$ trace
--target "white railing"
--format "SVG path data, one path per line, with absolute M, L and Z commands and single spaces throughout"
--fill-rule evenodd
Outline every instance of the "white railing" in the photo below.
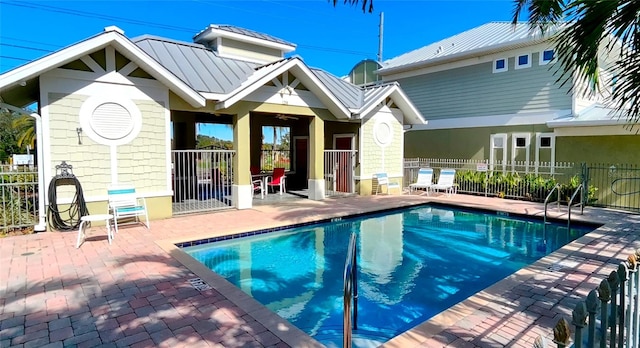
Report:
M 224 209 L 232 207 L 233 157 L 236 151 L 230 150 L 173 150 L 172 155 L 172 179 L 174 196 L 173 197 L 173 214 L 181 214 Z
M 38 170 L 33 166 L 11 165 L 0 165 L 0 234 L 3 234 L 19 230 L 32 229 L 38 222 L 38 211 L 39 207 L 38 202 Z
M 329 197 L 334 196 L 350 195 L 355 194 L 355 167 L 357 150 L 324 150 L 324 167 L 325 189 L 325 196 Z

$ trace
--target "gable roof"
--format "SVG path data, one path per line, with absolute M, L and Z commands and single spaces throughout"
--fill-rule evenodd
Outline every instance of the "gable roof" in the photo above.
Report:
M 205 106 L 205 98 L 155 60 L 148 55 L 125 36 L 119 28 L 113 27 L 107 27 L 104 32 L 62 49 L 37 60 L 31 62 L 0 75 L 0 92 L 29 80 L 33 79 L 46 72 L 78 59 L 99 49 L 112 45 L 119 52 L 132 61 L 190 104 L 195 107 Z
M 341 79 L 321 69 L 310 68 L 297 56 L 284 59 L 263 65 L 234 58 L 220 57 L 212 50 L 202 45 L 146 35 L 130 40 L 118 28 L 108 27 L 104 32 L 8 72 L 0 76 L 0 91 L 4 92 L 28 80 L 31 81 L 43 73 L 73 61 L 106 46 L 113 46 L 122 54 L 168 87 L 172 91 L 195 107 L 205 106 L 207 100 L 216 101 L 215 110 L 228 108 L 281 74 L 289 71 L 330 110 L 339 119 L 357 119 L 365 116 L 379 104 L 389 98 L 405 112 L 405 122 L 412 124 L 426 124 L 425 120 L 408 98 L 395 83 L 363 87 L 357 86 Z
M 379 74 L 383 75 L 395 72 L 444 63 L 482 54 L 488 54 L 541 43 L 549 39 L 554 30 L 552 29 L 544 36 L 537 30 L 531 32 L 529 23 L 519 23 L 514 26 L 511 22 L 491 22 L 480 26 L 390 59 L 384 62 L 382 68 L 378 70 Z
M 177 41 L 155 36 L 146 35 L 132 39 L 135 44 L 170 71 L 188 84 L 194 89 L 200 92 L 215 94 L 207 99 L 219 99 L 214 96 L 229 93 L 239 87 L 241 83 L 254 73 L 259 64 L 236 59 L 222 58 L 210 49 L 200 44 Z
M 370 105 L 374 106 L 391 96 L 398 106 L 402 106 L 405 113 L 405 121 L 412 124 L 425 124 L 424 119 L 402 91 L 397 84 L 363 87 L 357 86 L 324 70 L 307 66 L 300 57 L 294 56 L 263 65 L 234 58 L 218 56 L 213 50 L 200 44 L 183 42 L 160 37 L 146 35 L 132 40 L 144 51 L 208 99 L 218 101 L 216 109 L 223 109 L 231 106 L 286 71 L 290 71 L 327 106 L 330 111 L 340 119 L 348 119 L 362 117 L 362 111 L 371 112 Z
M 327 86 L 320 81 L 316 75 L 312 73 L 309 67 L 298 57 L 292 57 L 261 67 L 252 75 L 246 80 L 242 82 L 241 86 L 216 105 L 216 109 L 228 108 L 276 77 L 288 71 L 298 78 L 302 83 L 306 87 L 318 97 L 336 117 L 346 119 L 351 118 L 351 112 L 332 92 Z

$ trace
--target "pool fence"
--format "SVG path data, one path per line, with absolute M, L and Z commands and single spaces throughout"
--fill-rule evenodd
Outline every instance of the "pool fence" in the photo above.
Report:
M 171 151 L 173 202 L 173 215 L 228 209 L 234 206 L 231 198 L 233 178 L 233 158 L 235 154 L 235 150 L 175 150 Z
M 613 270 L 607 279 L 603 279 L 597 288 L 592 290 L 584 299 L 578 301 L 572 313 L 571 324 L 565 318 L 561 318 L 553 330 L 553 346 L 544 335 L 538 336 L 534 344 L 535 348 L 565 347 L 588 348 L 640 348 L 640 267 L 638 263 L 640 259 L 640 249 L 620 263 L 617 270 Z
M 25 230 L 33 230 L 33 226 L 38 223 L 39 198 L 38 195 L 38 176 L 37 167 L 30 165 L 0 165 L 0 196 L 2 200 L 0 203 L 0 233 L 5 234 L 11 232 Z
M 429 167 L 434 169 L 434 182 L 436 182 L 441 169 L 456 169 L 455 182 L 459 193 L 542 202 L 549 193 L 558 183 L 562 187 L 560 201 L 567 201 L 582 182 L 587 192 L 582 203 L 586 205 L 640 212 L 640 167 L 636 164 L 603 164 L 558 162 L 499 161 L 492 163 L 488 160 L 462 159 L 408 158 L 404 159 L 404 176 L 403 181 L 406 186 L 416 181 L 419 169 Z

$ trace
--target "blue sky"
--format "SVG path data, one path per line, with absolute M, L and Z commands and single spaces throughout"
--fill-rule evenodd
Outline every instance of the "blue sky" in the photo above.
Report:
M 190 42 L 194 35 L 211 24 L 230 24 L 269 34 L 299 45 L 293 53 L 299 55 L 309 66 L 321 68 L 337 76 L 346 75 L 356 63 L 363 59 L 375 59 L 378 51 L 379 13 L 384 11 L 383 61 L 490 21 L 510 21 L 513 9 L 513 0 L 468 0 L 374 1 L 375 13 L 363 13 L 360 8 L 344 5 L 342 0 L 335 7 L 328 0 L 294 0 L 232 1 L 198 0 L 168 1 L 163 0 L 107 1 L 84 0 L 70 1 L 29 1 L 1 0 L 0 5 L 0 73 L 4 72 L 101 32 L 105 26 L 116 25 L 125 31 L 125 35 L 131 38 L 145 34 L 155 35 Z

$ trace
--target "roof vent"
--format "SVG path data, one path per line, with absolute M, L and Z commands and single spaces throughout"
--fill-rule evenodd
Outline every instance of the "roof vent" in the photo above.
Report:
M 122 35 L 124 35 L 124 30 L 116 26 L 109 26 L 104 28 L 104 32 L 109 32 L 114 31 L 121 34 Z

